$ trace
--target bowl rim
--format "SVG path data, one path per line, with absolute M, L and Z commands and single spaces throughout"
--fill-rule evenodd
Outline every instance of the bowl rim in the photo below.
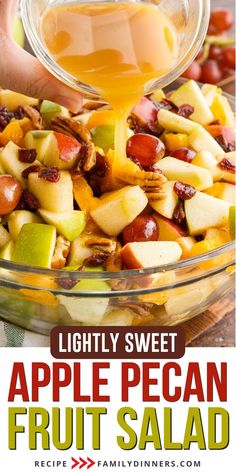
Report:
M 105 271 L 100 272 L 92 271 L 86 272 L 74 270 L 56 269 L 44 268 L 37 266 L 31 266 L 20 263 L 16 263 L 2 259 L 0 259 L 0 268 L 12 271 L 12 272 L 30 274 L 35 274 L 57 279 L 64 278 L 68 278 L 77 279 L 79 274 L 79 280 L 94 279 L 118 279 L 122 280 L 128 278 L 139 277 L 161 273 L 166 273 L 170 271 L 188 268 L 188 267 L 197 265 L 200 263 L 213 260 L 216 257 L 225 254 L 229 251 L 235 251 L 235 239 L 217 248 L 197 256 L 190 258 L 181 260 L 176 263 L 172 263 L 140 269 L 132 269 L 113 272 Z M 233 260 L 227 264 L 227 267 L 231 265 L 235 262 L 235 257 Z M 0 281 L 6 280 L 5 279 L 0 276 Z M 224 263 L 221 270 L 225 269 L 225 265 Z M 220 270 L 219 266 L 217 270 Z

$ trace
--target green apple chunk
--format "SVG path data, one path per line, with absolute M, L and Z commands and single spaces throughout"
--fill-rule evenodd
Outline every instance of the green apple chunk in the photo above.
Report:
M 186 218 L 190 235 L 197 235 L 205 233 L 208 228 L 216 227 L 222 227 L 228 225 L 229 211 L 230 204 L 226 202 L 201 192 L 197 192 L 194 197 L 189 200 L 185 200 L 185 210 Z
M 160 168 L 168 180 L 178 180 L 190 185 L 194 187 L 198 190 L 203 190 L 213 185 L 213 180 L 212 175 L 209 170 L 203 168 L 177 159 L 173 157 L 166 157 L 158 161 L 158 168 Z
M 14 244 L 12 240 L 9 240 L 0 250 L 0 259 L 9 260 L 9 261 L 13 260 L 12 257 L 13 256 Z
M 91 132 L 93 141 L 96 146 L 100 147 L 104 150 L 106 150 L 110 148 L 114 148 L 115 127 L 112 125 L 109 125 L 105 126 L 99 126 L 95 128 L 93 128 Z
M 229 211 L 229 223 L 230 235 L 232 239 L 235 239 L 236 233 L 236 205 L 231 205 Z
M 102 320 L 107 310 L 109 303 L 109 298 L 100 297 L 92 298 L 80 298 L 78 292 L 78 297 L 67 297 L 63 295 L 58 296 L 60 303 L 64 305 L 67 310 L 73 321 L 79 322 L 91 325 L 99 324 Z M 107 282 L 101 279 L 82 279 L 73 289 L 72 291 L 85 292 L 109 292 L 111 289 Z M 89 269 L 91 268 L 85 268 L 85 272 L 103 272 L 103 269 L 101 267 Z
M 174 190 L 174 187 L 175 181 L 169 181 L 163 185 L 163 192 L 165 192 L 166 196 L 166 197 L 160 200 L 152 201 L 150 201 L 150 204 L 153 209 L 158 213 L 163 216 L 169 219 L 173 218 L 174 211 L 178 202 L 178 197 Z
M 12 33 L 13 38 L 18 45 L 24 49 L 25 37 L 22 21 L 20 17 L 18 16 L 16 16 L 13 22 Z
M 79 266 L 83 264 L 84 260 L 88 258 L 93 255 L 93 251 L 91 248 L 87 247 L 85 243 L 85 239 L 81 236 L 77 237 L 72 243 L 70 248 L 70 252 L 68 260 L 68 264 L 71 266 L 77 265 Z
M 0 90 L 0 106 L 3 106 L 7 108 L 11 111 L 15 110 L 19 107 L 23 107 L 28 105 L 33 107 L 38 105 L 40 100 L 33 98 L 8 90 Z
M 2 248 L 7 242 L 11 239 L 10 235 L 6 229 L 0 224 L 0 248 Z
M 43 100 L 43 101 L 40 108 L 40 112 L 43 118 L 46 125 L 46 127 L 50 127 L 51 121 L 53 119 L 57 117 L 58 116 L 70 117 L 70 113 L 68 109 L 56 103 L 52 102 L 48 100 Z
M 160 109 L 158 113 L 158 121 L 161 126 L 166 130 L 179 133 L 185 133 L 189 134 L 192 130 L 198 126 L 196 123 L 177 114 L 164 109 Z
M 43 224 L 33 223 L 28 223 L 23 226 L 16 241 L 12 257 L 14 262 L 20 263 L 33 266 L 37 266 L 46 268 L 50 268 L 55 247 L 56 241 L 56 228 L 53 226 Z
M 0 153 L 0 164 L 2 165 L 6 172 L 15 177 L 20 183 L 23 189 L 27 189 L 27 180 L 22 177 L 22 172 L 29 167 L 29 163 L 22 163 L 19 159 L 19 147 L 14 143 L 11 140 Z M 31 165 L 36 165 L 41 164 L 37 160 Z
M 15 241 L 16 241 L 21 230 L 21 228 L 25 225 L 23 224 L 32 223 L 43 223 L 42 219 L 37 215 L 29 211 L 23 210 L 16 210 L 11 213 L 8 219 L 8 226 L 11 238 Z
M 211 152 L 207 151 L 201 151 L 196 154 L 196 155 L 192 161 L 192 164 L 195 165 L 202 167 L 210 171 L 212 175 L 214 183 L 215 182 L 216 182 L 223 178 L 223 171 L 218 167 L 218 163 L 217 161 Z
M 62 170 L 69 170 L 73 168 L 78 159 L 78 156 L 81 148 L 81 144 L 74 138 L 63 134 L 52 131 L 44 131 L 34 130 L 28 132 L 25 138 L 25 141 L 27 148 L 32 148 L 36 149 L 38 159 L 47 167 L 51 166 L 55 166 Z
M 201 126 L 199 126 L 193 129 L 193 131 L 189 134 L 188 138 L 189 144 L 196 152 L 200 152 L 201 151 L 206 150 L 212 153 L 214 157 L 221 156 L 219 155 L 224 155 L 224 151 L 214 138 L 211 135 L 208 131 Z
M 206 193 L 222 200 L 224 200 L 230 203 L 234 204 L 236 200 L 236 191 L 235 186 L 230 183 L 226 182 L 218 182 L 213 184 L 213 186 L 205 190 L 205 194 Z
M 30 173 L 28 180 L 28 188 L 31 193 L 39 200 L 41 208 L 45 209 L 51 212 L 60 213 L 69 212 L 73 210 L 73 186 L 71 176 L 68 171 L 60 171 L 60 178 L 58 182 L 49 182 L 42 178 L 39 178 L 38 173 Z
M 84 230 L 86 225 L 86 213 L 82 211 L 73 210 L 69 212 L 61 213 L 56 213 L 50 212 L 46 210 L 40 209 L 38 212 L 46 223 L 50 224 L 56 227 L 58 233 L 65 237 L 67 240 L 72 241 L 76 239 Z
M 175 105 L 179 107 L 185 104 L 189 104 L 194 108 L 194 112 L 190 115 L 190 119 L 204 126 L 208 124 L 214 120 L 214 117 L 204 96 L 202 93 L 200 88 L 196 82 L 191 80 L 184 84 L 176 90 L 171 94 L 171 100 Z
M 147 204 L 148 200 L 143 190 L 138 186 L 127 186 L 119 190 L 105 194 L 101 197 L 99 205 L 91 212 L 91 216 L 104 233 L 110 236 L 116 236 L 143 211 Z

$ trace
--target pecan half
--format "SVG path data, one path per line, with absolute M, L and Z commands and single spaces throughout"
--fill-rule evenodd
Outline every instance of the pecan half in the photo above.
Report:
M 124 302 L 118 302 L 119 307 L 128 308 L 133 311 L 136 315 L 142 318 L 142 319 L 147 318 L 150 316 L 150 312 L 153 306 L 153 304 L 151 303 L 136 303 L 128 300 Z
M 59 116 L 51 120 L 51 128 L 55 131 L 60 132 L 69 136 L 71 136 L 77 139 L 80 143 L 84 144 L 92 140 L 90 132 L 83 123 L 72 118 L 62 117 L 64 116 Z
M 33 126 L 34 129 L 39 130 L 43 130 L 44 128 L 44 124 L 43 119 L 39 111 L 35 108 L 28 105 L 27 104 L 24 108 L 24 110 L 27 116 L 31 119 Z
M 105 253 L 110 253 L 114 251 L 116 247 L 116 241 L 102 236 L 96 235 L 92 236 L 86 236 L 85 243 L 86 246 L 96 250 L 101 251 Z
M 56 244 L 52 261 L 51 267 L 54 269 L 62 269 L 66 264 L 66 260 L 69 254 L 70 248 L 70 242 L 66 240 L 63 236 L 59 235 L 56 240 Z

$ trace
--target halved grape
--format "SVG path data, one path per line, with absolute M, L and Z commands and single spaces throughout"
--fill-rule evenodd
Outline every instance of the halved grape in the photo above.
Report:
M 139 133 L 134 135 L 128 140 L 127 145 L 127 156 L 132 159 L 139 162 L 141 166 L 151 166 L 162 158 L 165 154 L 165 146 L 163 142 L 158 138 L 154 136 L 142 133 Z

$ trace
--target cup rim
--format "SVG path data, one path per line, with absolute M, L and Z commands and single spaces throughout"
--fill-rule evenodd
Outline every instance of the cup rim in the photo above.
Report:
M 91 86 L 83 82 L 84 81 L 75 80 L 73 76 L 67 72 L 57 64 L 46 50 L 34 26 L 31 16 L 31 4 L 32 0 L 21 0 L 21 11 L 24 28 L 30 44 L 36 55 L 47 70 L 61 81 L 84 95 L 84 97 L 88 96 L 89 98 L 93 97 L 98 100 L 102 98 L 98 91 Z M 167 86 L 179 77 L 183 71 L 187 69 L 199 52 L 207 32 L 210 13 L 210 0 L 197 0 L 199 8 L 199 16 L 196 20 L 196 29 L 190 45 L 181 60 L 175 68 L 171 70 L 168 74 L 157 79 L 152 79 L 152 84 L 148 90 L 146 90 L 144 94 L 149 94 L 156 90 Z M 187 62 L 185 58 L 189 55 Z

